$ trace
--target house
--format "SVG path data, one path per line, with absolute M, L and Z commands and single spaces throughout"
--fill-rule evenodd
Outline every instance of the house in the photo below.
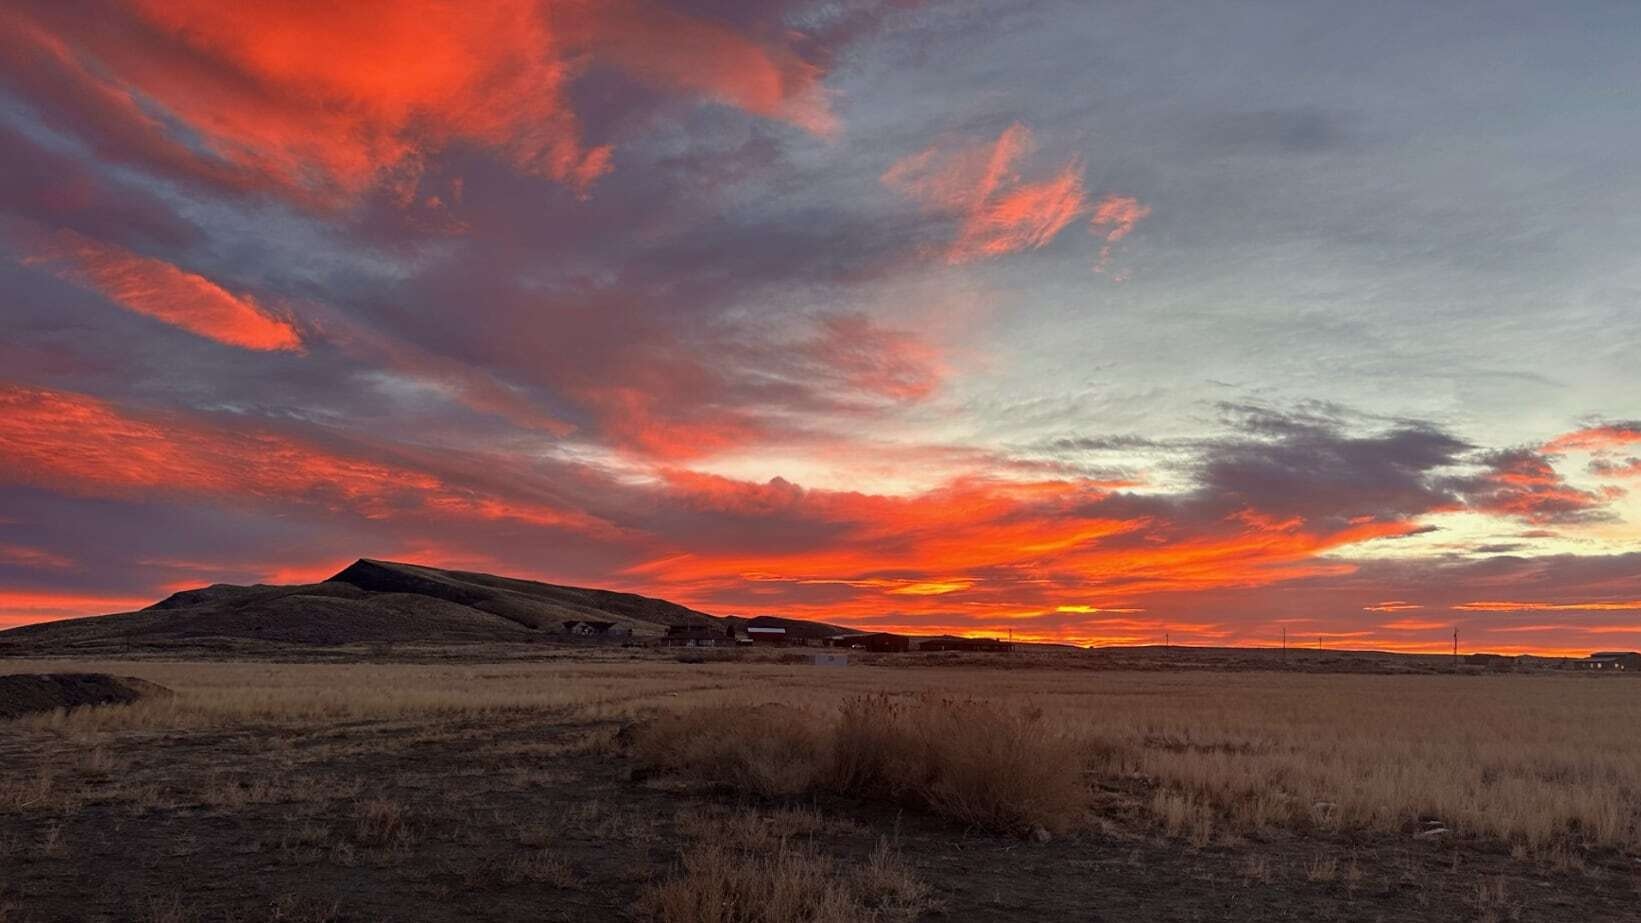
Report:
M 562 622 L 564 634 L 582 637 L 609 636 L 616 627 L 616 623 L 605 621 L 579 620 L 570 620 Z M 623 635 L 631 632 L 619 632 Z
M 1579 662 L 1580 666 L 1586 669 L 1620 672 L 1641 672 L 1641 652 L 1618 652 L 1610 651 L 1593 653 L 1584 660 Z
M 748 639 L 754 644 L 765 644 L 779 646 L 784 646 L 788 643 L 787 630 L 782 627 L 748 625 L 745 630 Z
M 848 666 L 848 654 L 840 652 L 819 652 L 811 655 L 811 661 L 814 666 L 843 667 Z
M 704 647 L 733 646 L 736 642 L 732 626 L 723 628 L 710 625 L 693 624 L 669 626 L 660 643 L 664 646 L 691 647 Z
M 882 653 L 902 653 L 911 650 L 911 639 L 907 636 L 884 632 L 849 634 L 833 636 L 827 640 L 828 646 Z
M 993 652 L 1006 652 L 1012 650 L 1012 644 L 1005 640 L 984 638 L 949 638 L 943 637 L 926 639 L 918 644 L 918 650 L 923 651 Z

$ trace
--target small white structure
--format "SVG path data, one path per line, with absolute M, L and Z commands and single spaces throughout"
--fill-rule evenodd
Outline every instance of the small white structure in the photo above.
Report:
M 837 667 L 846 667 L 848 663 L 848 655 L 840 652 L 828 652 L 811 654 L 811 663 L 816 666 Z
M 754 644 L 767 644 L 784 645 L 787 641 L 786 629 L 782 627 L 749 626 L 745 630 L 747 636 Z

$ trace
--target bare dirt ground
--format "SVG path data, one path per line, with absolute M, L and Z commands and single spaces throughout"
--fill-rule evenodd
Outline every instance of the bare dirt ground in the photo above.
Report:
M 1406 830 L 1280 825 L 1200 835 L 1170 831 L 1155 809 L 1159 780 L 1140 772 L 1090 775 L 1094 799 L 1083 823 L 1046 841 L 987 833 L 940 816 L 829 795 L 763 800 L 706 781 L 647 772 L 621 743 L 634 722 L 686 708 L 719 709 L 730 724 L 747 704 L 773 700 L 820 708 L 853 691 L 884 689 L 944 693 L 970 688 L 1008 697 L 1093 696 L 1117 706 L 1131 696 L 1261 696 L 1291 678 L 1246 673 L 1228 693 L 1176 677 L 1121 678 L 1102 688 L 1088 674 L 1011 675 L 1004 690 L 993 673 L 727 664 L 544 664 L 451 667 L 131 663 L 71 667 L 144 677 L 178 691 L 169 699 L 0 723 L 0 920 L 600 920 L 648 918 L 645 893 L 680 872 L 682 855 L 703 844 L 764 856 L 781 849 L 810 849 L 844 869 L 862 867 L 886 847 L 922 888 L 918 900 L 875 909 L 867 919 L 1030 920 L 1641 920 L 1641 865 L 1630 846 L 1540 852 L 1457 828 L 1451 836 L 1415 840 Z M 1407 683 L 1429 678 L 1347 677 L 1341 681 Z M 1345 690 L 1365 697 L 1383 686 Z

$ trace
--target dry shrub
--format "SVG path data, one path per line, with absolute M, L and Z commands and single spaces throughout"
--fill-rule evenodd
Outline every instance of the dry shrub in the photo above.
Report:
M 905 702 L 874 694 L 843 703 L 835 732 L 833 783 L 839 790 L 852 794 L 910 802 L 988 830 L 1018 834 L 1036 826 L 1062 831 L 1081 819 L 1088 801 L 1083 752 L 1077 741 L 1045 721 L 1040 709 L 1007 707 L 973 700 L 919 699 Z
M 866 865 L 856 868 L 843 867 L 810 849 L 793 848 L 783 844 L 772 851 L 740 852 L 715 844 L 698 846 L 683 854 L 681 874 L 644 892 L 633 908 L 638 917 L 665 923 L 864 923 L 915 918 L 926 906 L 926 890 L 883 845 Z
M 824 726 L 814 715 L 794 709 L 768 705 L 737 712 L 701 709 L 655 720 L 635 732 L 631 750 L 641 762 L 768 797 L 789 796 L 811 791 L 823 780 L 829 764 L 829 741 Z
M 905 702 L 874 694 L 845 701 L 830 724 L 812 713 L 774 706 L 760 706 L 735 717 L 704 709 L 654 721 L 634 734 L 633 753 L 641 762 L 768 797 L 791 796 L 826 789 L 849 795 L 907 803 L 992 831 L 1021 834 L 1038 825 L 1050 830 L 1065 830 L 1082 817 L 1088 801 L 1082 752 L 1075 740 L 1044 721 L 1041 712 L 967 700 L 921 699 Z
M 411 838 L 405 808 L 399 803 L 389 799 L 377 798 L 366 800 L 358 805 L 355 812 L 356 822 L 354 833 L 355 840 L 363 845 L 374 846 L 403 845 Z

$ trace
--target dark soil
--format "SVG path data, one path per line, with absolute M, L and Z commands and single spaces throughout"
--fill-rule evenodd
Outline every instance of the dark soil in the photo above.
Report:
M 369 722 L 300 729 L 273 726 L 163 734 L 127 731 L 93 758 L 70 739 L 0 733 L 0 763 L 10 779 L 29 779 L 45 770 L 56 776 L 52 803 L 0 809 L 0 920 L 622 920 L 644 888 L 676 871 L 681 852 L 700 839 L 702 817 L 774 806 L 635 772 L 613 745 L 617 725 L 516 716 L 441 722 Z M 1467 842 L 1415 842 L 1405 837 L 1290 834 L 1198 849 L 1163 837 L 1118 800 L 1101 805 L 1096 831 L 1029 842 L 971 831 L 938 818 L 845 800 L 807 802 L 833 823 L 800 839 L 843 862 L 862 861 L 885 837 L 939 902 L 923 919 L 961 921 L 1601 921 L 1638 919 L 1635 861 L 1613 855 L 1564 872 L 1511 857 L 1503 847 Z M 565 875 L 538 875 L 529 861 L 544 854 L 564 864 Z M 384 804 L 394 819 L 386 825 L 369 819 Z
M 96 673 L 60 673 L 56 674 L 22 674 L 0 675 L 0 720 L 16 718 L 32 713 L 87 706 L 131 703 L 147 695 L 168 694 L 168 690 L 144 680 Z

